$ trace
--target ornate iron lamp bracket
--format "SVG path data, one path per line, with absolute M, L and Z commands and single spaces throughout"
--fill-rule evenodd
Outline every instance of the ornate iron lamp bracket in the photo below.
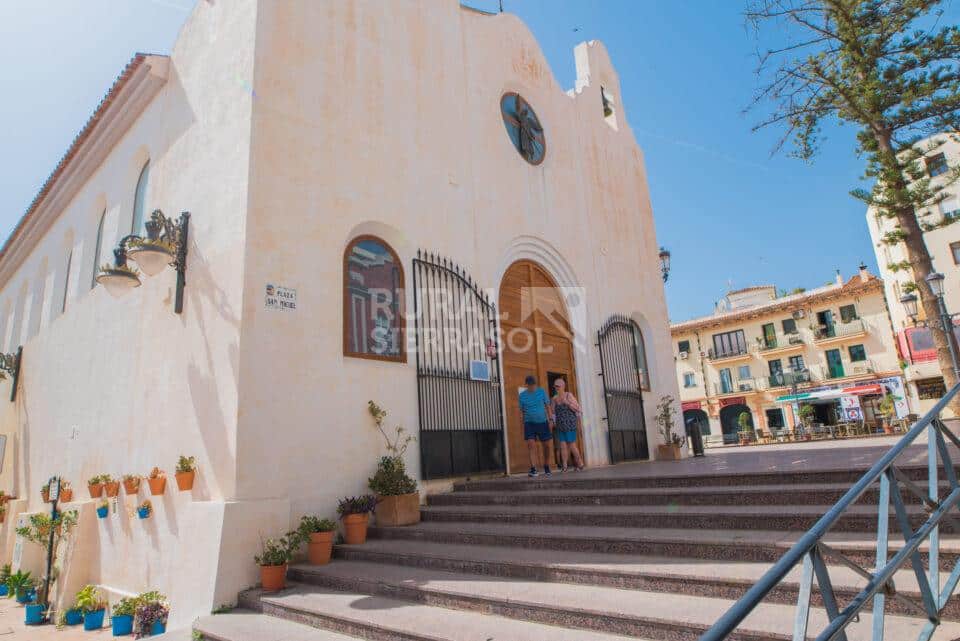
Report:
M 12 385 L 10 399 L 11 403 L 15 400 L 18 385 L 22 354 L 22 346 L 17 348 L 17 352 L 12 354 L 0 353 L 0 379 L 4 379 L 9 375 L 12 379 Z
M 121 239 L 119 245 L 114 251 L 117 266 L 126 266 L 127 252 L 132 249 L 145 244 L 158 243 L 167 244 L 173 248 L 173 256 L 169 265 L 175 269 L 177 274 L 176 289 L 174 311 L 178 314 L 182 313 L 185 282 L 190 212 L 183 211 L 177 220 L 166 217 L 160 209 L 153 211 L 149 220 L 145 222 L 146 237 L 136 234 L 130 234 Z

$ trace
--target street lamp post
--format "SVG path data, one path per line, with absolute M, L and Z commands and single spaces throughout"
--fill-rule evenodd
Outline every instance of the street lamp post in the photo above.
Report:
M 661 247 L 658 255 L 663 282 L 667 282 L 671 266 L 671 255 L 670 251 L 663 247 Z
M 924 279 L 930 288 L 931 293 L 937 298 L 941 328 L 944 332 L 949 349 L 953 368 L 956 379 L 960 382 L 960 361 L 958 361 L 957 347 L 955 343 L 955 338 L 953 332 L 953 322 L 946 308 L 944 297 L 944 274 L 937 272 L 932 272 Z

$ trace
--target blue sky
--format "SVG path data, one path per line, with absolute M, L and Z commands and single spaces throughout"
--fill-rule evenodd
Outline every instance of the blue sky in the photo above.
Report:
M 555 75 L 565 88 L 574 82 L 573 47 L 583 39 L 603 40 L 621 77 L 623 109 L 645 155 L 659 242 L 673 252 L 673 266 L 667 292 L 672 321 L 708 313 L 727 289 L 769 282 L 785 289 L 820 286 L 833 278 L 835 268 L 850 276 L 861 259 L 876 271 L 862 205 L 848 194 L 860 181 L 864 163 L 855 156 L 853 129 L 828 129 L 828 141 L 812 165 L 770 152 L 778 131 L 751 133 L 751 126 L 762 114 L 742 114 L 756 86 L 753 36 L 744 26 L 741 1 L 687 0 L 679 3 L 662 0 L 503 0 L 505 9 L 521 16 L 539 39 Z M 193 2 L 187 0 L 6 0 L 0 3 L 0 50 L 5 100 L 0 102 L 0 233 L 6 237 L 119 72 L 135 51 L 168 53 Z M 496 10 L 497 0 L 470 0 L 471 5 Z

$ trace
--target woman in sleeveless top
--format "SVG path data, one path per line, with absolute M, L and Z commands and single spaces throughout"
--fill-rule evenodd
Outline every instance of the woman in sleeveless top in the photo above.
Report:
M 566 384 L 564 379 L 558 378 L 554 383 L 555 394 L 552 400 L 552 408 L 555 419 L 555 433 L 560 444 L 561 454 L 561 472 L 567 472 L 569 456 L 572 452 L 576 471 L 584 469 L 583 460 L 576 443 L 577 431 L 581 416 L 581 408 L 575 396 L 566 390 Z

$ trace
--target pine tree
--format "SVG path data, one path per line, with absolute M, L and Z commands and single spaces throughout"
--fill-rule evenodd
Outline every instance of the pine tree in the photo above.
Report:
M 881 242 L 904 247 L 907 260 L 891 267 L 907 275 L 906 291 L 916 290 L 933 334 L 939 365 L 948 389 L 957 383 L 949 352 L 953 332 L 946 332 L 933 320 L 939 318 L 938 304 L 925 279 L 934 269 L 922 232 L 954 220 L 925 224 L 917 215 L 946 198 L 943 187 L 957 180 L 960 170 L 954 166 L 933 182 L 923 162 L 950 138 L 956 141 L 960 114 L 960 28 L 944 23 L 940 0 L 751 0 L 745 16 L 762 39 L 776 39 L 778 46 L 758 54 L 760 85 L 751 108 L 772 105 L 770 112 L 754 129 L 776 126 L 785 129 L 775 149 L 791 148 L 791 155 L 810 161 L 823 141 L 822 127 L 829 123 L 851 124 L 858 127 L 856 153 L 866 159 L 866 177 L 876 179 L 872 189 L 851 192 L 894 224 Z M 951 406 L 960 410 L 960 397 Z

